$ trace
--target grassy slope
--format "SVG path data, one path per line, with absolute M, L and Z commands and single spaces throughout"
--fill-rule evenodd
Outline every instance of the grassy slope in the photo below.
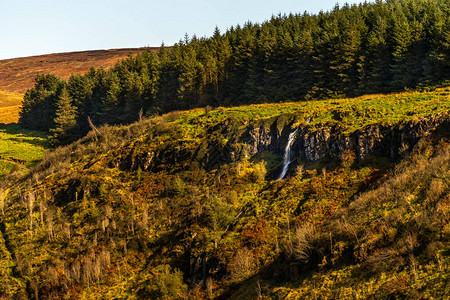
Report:
M 7 174 L 8 174 L 13 170 L 25 169 L 33 167 L 43 156 L 46 149 L 46 133 L 24 130 L 15 125 L 0 125 L 0 179 L 3 180 Z
M 415 152 L 397 167 L 393 176 L 376 189 L 361 194 L 356 199 L 318 226 L 310 236 L 305 236 L 298 233 L 294 239 L 294 250 L 301 248 L 299 243 L 306 241 L 312 252 L 319 250 L 324 254 L 323 258 L 329 263 L 312 274 L 283 287 L 275 287 L 272 291 L 271 297 L 286 299 L 311 298 L 377 298 L 394 297 L 417 298 L 445 298 L 450 296 L 450 254 L 448 250 L 450 245 L 450 196 L 449 192 L 450 170 L 450 147 L 447 140 L 436 148 L 436 141 L 423 143 L 416 148 Z M 338 262 L 345 249 L 353 249 L 356 263 L 352 264 Z
M 265 104 L 235 107 L 231 108 L 220 108 L 209 113 L 210 117 L 202 119 L 196 122 L 212 119 L 222 121 L 230 117 L 244 121 L 256 121 L 267 119 L 285 114 L 298 116 L 293 126 L 311 118 L 310 124 L 322 126 L 324 124 L 330 125 L 339 124 L 345 128 L 348 133 L 372 124 L 380 124 L 387 125 L 419 118 L 445 111 L 450 110 L 450 90 L 442 89 L 435 92 L 419 93 L 405 93 L 385 95 L 368 95 L 356 98 L 346 99 L 314 101 L 292 102 L 273 104 Z M 205 111 L 198 109 L 194 113 L 190 111 L 184 114 L 188 121 L 203 115 Z
M 16 123 L 19 118 L 19 114 L 23 97 L 22 94 L 7 92 L 0 91 L 0 123 L 6 123 L 4 124 L 12 123 Z
M 46 134 L 39 132 L 24 130 L 15 125 L 0 125 L 0 200 L 1 212 L 3 215 L 5 199 L 12 190 L 8 187 L 8 182 L 13 182 L 24 175 L 29 173 L 29 169 L 41 160 L 46 150 Z M 25 283 L 14 275 L 13 269 L 16 265 L 16 261 L 12 256 L 3 235 L 5 231 L 3 224 L 0 224 L 0 276 L 0 295 L 7 298 L 13 296 L 19 299 L 27 298 L 24 292 Z M 4 98 L 0 98 L 4 101 L 0 104 L 8 105 Z
M 419 287 L 417 296 L 442 295 L 448 282 L 448 253 L 443 251 L 449 247 L 448 190 L 448 139 L 424 141 L 414 155 L 389 176 L 390 164 L 376 159 L 357 164 L 312 164 L 285 181 L 265 181 L 268 159 L 246 159 L 222 165 L 219 169 L 206 170 L 186 157 L 207 157 L 212 144 L 226 144 L 233 135 L 240 134 L 251 123 L 264 123 L 266 119 L 285 114 L 299 123 L 312 116 L 311 126 L 339 123 L 349 132 L 374 123 L 388 124 L 414 119 L 449 110 L 450 100 L 446 91 L 417 94 L 401 94 L 329 101 L 276 104 L 217 109 L 206 114 L 200 109 L 152 118 L 126 127 L 101 128 L 99 138 L 93 133 L 78 142 L 47 155 L 28 180 L 14 184 L 8 196 L 4 215 L 1 219 L 10 251 L 14 254 L 19 285 L 26 285 L 29 294 L 37 293 L 42 297 L 66 294 L 89 297 L 101 295 L 155 297 L 165 294 L 181 296 L 186 290 L 176 269 L 182 269 L 189 284 L 195 274 L 201 279 L 201 256 L 205 253 L 210 278 L 190 291 L 192 297 L 231 296 L 238 298 L 256 298 L 258 291 L 273 298 L 298 297 L 377 297 L 396 294 L 410 296 Z M 128 158 L 152 151 L 162 152 L 158 169 L 152 171 L 130 170 L 119 165 Z M 266 153 L 273 160 L 280 160 L 279 155 Z

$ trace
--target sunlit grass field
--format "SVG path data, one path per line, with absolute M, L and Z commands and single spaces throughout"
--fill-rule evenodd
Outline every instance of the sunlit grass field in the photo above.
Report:
M 21 107 L 21 103 L 24 95 L 17 93 L 13 93 L 0 91 L 0 123 L 6 123 L 4 124 L 12 123 L 16 123 L 19 118 L 19 114 Z
M 200 125 L 205 125 L 224 121 L 230 118 L 240 120 L 244 126 L 249 122 L 256 124 L 270 118 L 288 114 L 294 128 L 302 123 L 307 123 L 311 126 L 331 126 L 339 124 L 345 132 L 350 133 L 369 125 L 376 124 L 388 125 L 418 119 L 450 110 L 450 89 L 440 89 L 432 92 L 408 92 L 389 94 L 385 95 L 381 94 L 369 95 L 353 98 L 335 99 L 315 101 L 305 101 L 250 105 L 234 107 L 220 107 L 205 114 L 205 109 L 200 109 L 178 112 L 179 117 L 171 118 L 183 126 L 192 126 L 192 130 Z
M 2 178 L 13 170 L 29 168 L 35 165 L 42 157 L 46 150 L 47 140 L 47 136 L 45 133 L 33 131 L 25 130 L 16 125 L 0 125 L 0 179 Z

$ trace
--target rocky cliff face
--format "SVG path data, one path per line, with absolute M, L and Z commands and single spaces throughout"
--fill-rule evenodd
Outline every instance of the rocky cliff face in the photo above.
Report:
M 450 113 L 446 112 L 418 120 L 403 122 L 388 126 L 377 124 L 371 125 L 347 134 L 342 127 L 338 125 L 329 126 L 325 125 L 321 126 L 305 123 L 299 127 L 292 148 L 294 158 L 307 162 L 322 160 L 339 160 L 343 152 L 348 149 L 354 152 L 358 160 L 362 160 L 372 154 L 395 158 L 412 148 L 421 138 L 439 131 L 444 132 L 449 132 L 450 122 Z M 214 136 L 223 136 L 229 140 L 225 143 L 219 139 L 206 136 L 205 140 L 195 146 L 196 150 L 189 152 L 182 142 L 175 142 L 171 145 L 165 146 L 160 149 L 146 149 L 140 146 L 141 151 L 132 148 L 128 155 L 116 163 L 126 169 L 136 169 L 149 170 L 156 169 L 169 162 L 184 161 L 196 162 L 207 169 L 213 169 L 223 164 L 258 155 L 263 151 L 271 151 L 282 155 L 289 135 L 295 128 L 288 122 L 281 126 L 279 119 L 275 119 L 268 124 L 257 126 L 248 125 L 241 133 L 227 134 L 226 124 L 218 129 Z
M 305 161 L 315 161 L 325 159 L 335 160 L 340 158 L 343 151 L 347 149 L 352 150 L 355 154 L 358 160 L 362 160 L 372 154 L 387 156 L 395 158 L 414 146 L 421 138 L 438 131 L 449 131 L 450 118 L 450 114 L 448 112 L 422 119 L 410 121 L 406 123 L 400 123 L 390 126 L 385 126 L 377 124 L 367 126 L 361 130 L 348 134 L 338 125 L 327 127 L 326 126 L 317 128 L 307 125 L 300 126 L 297 132 L 295 141 L 293 145 L 294 156 Z M 273 127 L 269 128 L 262 127 L 250 129 L 246 140 L 242 140 L 248 145 L 250 155 L 256 155 L 260 152 L 266 150 L 270 150 L 278 153 L 282 152 L 287 141 L 287 137 L 293 129 L 289 123 L 280 131 Z

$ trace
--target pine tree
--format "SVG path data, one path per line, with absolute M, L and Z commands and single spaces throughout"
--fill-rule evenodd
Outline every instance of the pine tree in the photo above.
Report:
M 68 93 L 66 88 L 64 87 L 61 92 L 60 96 L 57 103 L 56 117 L 54 120 L 55 124 L 55 128 L 51 129 L 50 132 L 53 133 L 52 138 L 52 142 L 54 145 L 65 144 L 72 141 L 75 137 L 74 133 L 76 128 L 76 108 L 72 104 L 72 100 Z
M 58 99 L 58 94 L 61 90 L 64 84 L 64 82 L 53 74 L 46 75 L 37 75 L 35 79 L 35 86 L 26 92 L 22 105 L 22 110 L 20 114 L 19 124 L 26 128 L 37 130 L 47 131 L 54 126 L 54 121 L 56 109 L 56 103 Z
M 200 65 L 197 59 L 196 54 L 195 48 L 191 45 L 187 46 L 182 46 L 181 57 L 180 61 L 177 67 L 179 71 L 178 82 L 179 82 L 178 95 L 178 102 L 177 104 L 178 108 L 184 109 L 195 106 L 198 102 L 197 96 L 199 95 L 199 89 L 197 81 L 197 76 Z M 185 43 L 187 43 L 187 35 L 185 38 Z
M 95 70 L 91 70 L 90 72 L 83 76 L 78 74 L 75 74 L 70 77 L 67 88 L 69 94 L 72 99 L 72 105 L 77 108 L 77 125 L 82 133 L 87 133 L 90 128 L 89 124 L 88 119 L 92 111 L 91 105 L 94 85 Z

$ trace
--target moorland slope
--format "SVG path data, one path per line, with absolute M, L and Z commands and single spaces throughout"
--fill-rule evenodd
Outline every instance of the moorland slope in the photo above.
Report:
M 76 142 L 48 153 L 30 174 L 18 180 L 17 172 L 2 185 L 0 253 L 2 257 L 0 293 L 7 297 L 20 295 L 25 298 L 109 298 L 172 299 L 189 297 L 193 299 L 218 298 L 250 299 L 259 298 L 366 298 L 395 297 L 420 298 L 448 296 L 450 228 L 449 209 L 449 95 L 446 90 L 432 92 L 369 96 L 351 99 L 259 105 L 174 112 L 142 120 L 127 126 L 101 126 Z M 289 136 L 294 132 L 291 162 L 286 178 L 278 181 Z
M 145 48 L 125 48 L 123 49 L 97 50 L 72 52 L 52 54 L 2 60 L 0 60 L 0 91 L 20 93 L 25 93 L 27 89 L 33 87 L 35 78 L 37 74 L 47 74 L 51 73 L 67 80 L 74 73 L 84 74 L 92 67 L 97 68 L 101 67 L 108 69 L 116 64 L 120 60 Z

